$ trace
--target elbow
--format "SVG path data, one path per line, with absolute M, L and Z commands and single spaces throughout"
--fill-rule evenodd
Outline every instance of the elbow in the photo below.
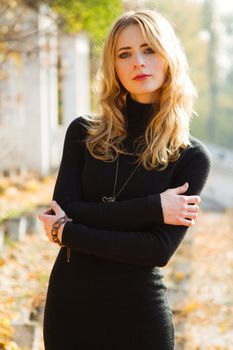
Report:
M 158 259 L 158 257 L 156 258 L 145 261 L 142 262 L 142 264 L 146 266 L 157 267 L 165 267 L 167 265 L 168 261 L 168 259 L 162 259 L 164 258 Z
M 165 267 L 168 263 L 170 259 L 170 255 L 168 254 L 166 253 L 168 252 L 165 252 L 161 253 L 158 257 L 158 253 L 157 256 L 155 256 L 153 260 L 154 260 L 154 266 L 161 267 Z
M 170 259 L 174 252 L 174 248 L 169 242 L 165 242 L 165 243 L 162 241 L 159 247 L 155 245 L 153 247 L 151 253 L 152 251 L 154 262 L 155 262 L 155 266 L 160 267 L 165 267 L 168 263 Z
M 159 259 L 159 261 L 157 263 L 157 267 L 165 267 L 168 263 L 169 259 L 165 258 L 163 258 Z

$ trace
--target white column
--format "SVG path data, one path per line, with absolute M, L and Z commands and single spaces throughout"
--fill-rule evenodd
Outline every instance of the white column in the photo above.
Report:
M 86 35 L 80 34 L 75 37 L 62 36 L 62 63 L 64 76 L 62 84 L 63 88 L 63 117 L 65 128 L 75 117 L 90 113 L 90 80 L 89 57 L 89 41 Z
M 48 8 L 42 4 L 38 16 L 38 26 L 39 32 L 37 38 L 36 46 L 39 48 L 38 53 L 34 55 L 33 59 L 29 58 L 25 58 L 24 80 L 24 88 L 26 112 L 26 119 L 27 121 L 25 137 L 26 161 L 30 169 L 38 171 L 43 175 L 49 174 L 51 168 L 52 158 L 52 147 L 53 129 L 57 129 L 57 115 L 58 111 L 57 84 L 57 29 L 55 24 L 48 14 Z

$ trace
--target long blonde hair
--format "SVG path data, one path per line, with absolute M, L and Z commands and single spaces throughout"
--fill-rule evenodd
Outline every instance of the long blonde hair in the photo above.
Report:
M 129 154 L 122 146 L 122 141 L 126 138 L 125 119 L 123 115 L 123 111 L 126 103 L 126 98 L 127 92 L 122 85 L 119 80 L 115 70 L 115 57 L 116 45 L 119 35 L 123 29 L 130 25 L 135 24 L 139 25 L 145 40 L 147 44 L 166 60 L 166 78 L 161 88 L 161 92 L 159 102 L 159 110 L 151 120 L 145 131 L 145 134 L 140 139 L 138 155 L 138 161 L 141 161 L 145 169 L 150 170 L 154 168 L 164 169 L 168 165 L 169 161 L 175 161 L 179 156 L 181 148 L 186 148 L 189 144 L 189 122 L 192 114 L 193 100 L 196 92 L 189 76 L 187 60 L 182 47 L 171 26 L 168 21 L 154 10 L 139 10 L 125 13 L 116 20 L 109 32 L 106 38 L 103 49 L 102 56 L 97 79 L 99 96 L 98 102 L 100 110 L 99 114 L 88 117 L 88 132 L 86 142 L 86 146 L 93 157 L 105 161 L 113 161 L 119 153 Z

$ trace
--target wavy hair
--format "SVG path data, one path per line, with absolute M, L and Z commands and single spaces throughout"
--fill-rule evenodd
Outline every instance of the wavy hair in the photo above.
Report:
M 99 114 L 87 117 L 88 123 L 88 133 L 86 141 L 86 145 L 92 156 L 100 160 L 109 161 L 115 160 L 119 153 L 129 154 L 122 146 L 122 142 L 127 136 L 125 125 L 125 119 L 123 113 L 126 102 L 127 91 L 122 85 L 118 78 L 115 68 L 116 45 L 120 32 L 128 26 L 134 24 L 138 25 L 148 46 L 164 58 L 166 63 L 166 77 L 161 89 L 159 101 L 159 111 L 151 118 L 143 136 L 138 139 L 137 156 L 137 161 L 141 161 L 145 169 L 150 170 L 156 168 L 165 169 L 169 162 L 178 159 L 181 149 L 189 146 L 189 124 L 193 109 L 193 100 L 197 92 L 190 79 L 188 65 L 184 51 L 170 23 L 162 16 L 153 10 L 138 10 L 124 13 L 113 24 L 105 40 L 97 80 L 97 90 L 99 95 L 98 104 L 100 109 Z

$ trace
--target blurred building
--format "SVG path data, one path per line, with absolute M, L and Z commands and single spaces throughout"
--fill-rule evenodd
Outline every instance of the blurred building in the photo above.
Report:
M 59 31 L 56 22 L 56 17 L 47 6 L 41 5 L 38 11 L 22 5 L 21 9 L 17 8 L 16 21 L 17 26 L 21 28 L 21 33 L 16 38 L 11 37 L 7 43 L 10 52 L 0 66 L 1 77 L 0 84 L 0 175 L 7 174 L 12 171 L 35 171 L 42 175 L 47 175 L 59 165 L 65 131 L 69 123 L 78 116 L 89 113 L 90 106 L 89 67 L 89 39 L 84 35 L 69 36 Z M 7 29 L 13 19 L 7 16 L 1 20 Z
M 233 152 L 225 148 L 214 145 L 208 145 L 207 147 L 212 157 L 212 164 L 211 171 L 202 195 L 203 202 L 202 204 L 202 208 L 207 210 L 222 211 L 228 208 L 233 208 Z

